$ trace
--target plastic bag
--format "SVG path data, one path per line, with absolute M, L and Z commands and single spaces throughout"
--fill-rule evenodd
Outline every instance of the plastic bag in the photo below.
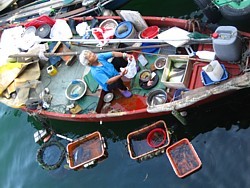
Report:
M 51 29 L 50 36 L 51 39 L 69 39 L 73 37 L 72 31 L 71 30 L 69 26 L 65 20 L 57 19 L 55 23 Z
M 132 60 L 128 59 L 128 63 L 126 69 L 128 70 L 127 74 L 123 75 L 129 79 L 133 78 L 136 74 L 137 73 L 136 62 L 135 58 L 133 56 Z
M 114 28 L 101 28 L 97 27 L 99 28 L 92 28 L 92 35 L 95 36 L 93 37 L 99 41 L 99 44 L 97 46 L 101 47 L 106 45 L 108 42 L 110 38 L 111 40 L 114 36 L 115 30 Z

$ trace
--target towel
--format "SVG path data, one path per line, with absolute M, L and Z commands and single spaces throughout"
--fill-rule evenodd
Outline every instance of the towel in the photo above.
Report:
M 89 72 L 89 73 L 84 76 L 84 80 L 86 83 L 89 89 L 92 93 L 95 93 L 97 90 L 99 86 L 99 85 L 92 75 L 90 71 Z

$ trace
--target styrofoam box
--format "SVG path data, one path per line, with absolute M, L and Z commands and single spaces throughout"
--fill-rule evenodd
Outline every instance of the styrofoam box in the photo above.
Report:
M 163 71 L 162 77 L 161 78 L 161 82 L 166 86 L 170 88 L 182 89 L 183 88 L 188 88 L 189 83 L 191 74 L 192 72 L 192 65 L 189 61 L 189 56 L 187 55 L 169 55 L 167 59 L 167 63 Z M 185 69 L 183 77 L 180 82 L 170 82 L 169 79 L 169 74 L 171 71 L 171 70 L 173 67 L 174 62 L 182 62 L 187 64 Z

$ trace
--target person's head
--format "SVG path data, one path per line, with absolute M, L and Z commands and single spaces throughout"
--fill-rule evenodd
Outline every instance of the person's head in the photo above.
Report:
M 93 65 L 98 62 L 97 59 L 97 55 L 94 53 L 88 50 L 83 50 L 79 57 L 81 64 L 86 65 L 92 66 Z

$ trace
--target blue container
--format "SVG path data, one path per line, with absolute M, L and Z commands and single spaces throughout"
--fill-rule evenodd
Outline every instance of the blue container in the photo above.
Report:
M 124 22 L 119 23 L 117 27 L 116 28 L 115 32 L 115 36 L 120 39 L 128 38 L 133 37 L 135 36 L 132 36 L 134 32 L 134 27 L 132 23 L 128 21 L 124 21 Z
M 188 89 L 177 89 L 174 93 L 173 100 L 175 100 L 173 101 L 178 100 L 182 98 L 182 92 L 189 91 Z
M 224 65 L 222 63 L 221 65 L 224 71 L 223 75 L 220 81 L 216 81 L 216 82 L 211 80 L 209 77 L 205 72 L 206 71 L 201 71 L 201 77 L 202 83 L 206 86 L 218 83 L 227 79 L 228 78 L 228 74 L 226 70 Z
M 149 53 L 158 53 L 160 48 L 145 48 L 141 50 L 142 52 Z M 142 43 L 141 47 L 142 45 L 142 47 L 145 46 L 149 46 L 158 45 L 158 43 Z

